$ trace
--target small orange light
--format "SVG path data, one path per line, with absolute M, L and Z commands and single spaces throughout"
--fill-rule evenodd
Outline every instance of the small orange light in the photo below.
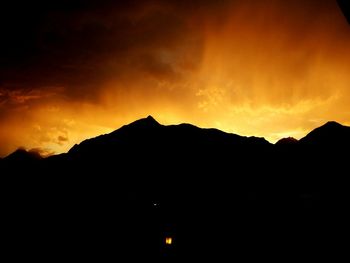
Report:
M 166 245 L 172 245 L 173 241 L 174 240 L 170 237 L 166 237 L 165 240 Z

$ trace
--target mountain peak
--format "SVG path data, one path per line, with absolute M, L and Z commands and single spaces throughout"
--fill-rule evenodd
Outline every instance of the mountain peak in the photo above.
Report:
M 157 127 L 161 125 L 150 115 L 148 117 L 137 120 L 129 124 L 130 126 L 147 127 Z
M 280 146 L 281 145 L 294 145 L 299 142 L 298 141 L 298 140 L 292 137 L 286 137 L 288 138 L 284 138 L 280 139 L 277 143 L 276 141 L 276 145 Z
M 158 123 L 150 114 L 146 119 L 145 117 L 146 120 L 151 121 Z
M 21 161 L 19 162 L 28 161 L 38 160 L 42 159 L 41 155 L 38 152 L 34 151 L 27 151 L 27 150 L 23 148 L 20 148 L 6 157 L 5 156 L 4 160 L 9 161 Z
M 330 121 L 318 128 L 317 128 L 310 132 L 310 133 L 300 140 L 302 143 L 322 145 L 340 145 L 349 144 L 350 140 L 349 136 L 350 132 L 350 127 L 345 126 L 338 123 L 334 121 Z
M 339 123 L 335 121 L 330 121 L 328 122 L 322 126 L 320 127 L 327 127 L 331 128 L 342 127 L 344 126 Z

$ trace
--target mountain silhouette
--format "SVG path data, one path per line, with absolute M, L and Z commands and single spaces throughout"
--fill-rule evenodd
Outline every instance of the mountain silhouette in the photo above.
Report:
M 126 126 L 131 126 L 135 127 L 144 128 L 158 127 L 161 126 L 150 114 L 148 117 L 141 119 L 137 120 L 134 122 Z M 126 127 L 125 125 L 124 127 Z
M 349 24 L 350 24 L 350 2 L 347 0 L 337 0 L 338 3 L 346 18 Z
M 318 146 L 339 147 L 350 147 L 350 127 L 344 126 L 336 122 L 331 121 L 318 128 L 317 128 L 300 140 L 301 145 L 302 144 Z
M 42 159 L 41 155 L 37 152 L 33 151 L 28 151 L 22 148 L 19 148 L 14 152 L 4 158 L 4 162 L 11 162 L 15 163 L 20 162 L 34 162 Z
M 332 122 L 315 129 L 299 141 L 291 138 L 283 139 L 274 145 L 262 138 L 241 136 L 214 129 L 203 129 L 190 124 L 162 125 L 149 116 L 122 127 L 111 133 L 88 139 L 72 147 L 67 153 L 40 159 L 23 150 L 18 151 L 3 159 L 0 165 L 4 189 L 1 193 L 6 197 L 3 212 L 4 236 L 10 249 L 38 256 L 47 253 L 46 257 L 61 256 L 100 260 L 114 259 L 120 261 L 125 258 L 130 262 L 142 260 L 160 262 L 179 262 L 190 260 L 196 261 L 212 258 L 218 261 L 230 259 L 237 260 L 243 256 L 253 260 L 264 258 L 312 258 L 339 255 L 341 251 L 334 253 L 333 247 L 340 248 L 349 218 L 346 210 L 349 200 L 346 150 L 349 145 L 350 132 L 348 127 Z M 36 160 L 29 165 L 22 161 L 32 158 Z M 173 242 L 170 246 L 165 243 L 165 239 L 171 237 Z
M 287 137 L 289 138 L 283 138 L 278 141 L 277 141 L 275 145 L 278 146 L 290 145 L 294 145 L 298 143 L 298 140 L 292 137 Z
M 67 158 L 76 159 L 92 158 L 101 160 L 114 159 L 117 157 L 124 160 L 123 162 L 128 161 L 126 157 L 131 158 L 137 157 L 141 159 L 145 159 L 162 160 L 166 157 L 167 159 L 171 158 L 184 159 L 184 156 L 191 158 L 205 154 L 209 156 L 211 151 L 217 151 L 220 156 L 227 151 L 233 152 L 236 150 L 246 151 L 253 147 L 261 149 L 268 148 L 272 145 L 263 138 L 249 137 L 245 137 L 234 134 L 226 133 L 216 129 L 204 129 L 188 124 L 173 125 L 165 126 L 158 123 L 153 117 L 149 117 L 138 120 L 115 131 L 109 134 L 99 136 L 95 138 L 86 140 L 79 144 L 74 146 L 67 154 Z M 186 156 L 193 153 L 192 157 Z

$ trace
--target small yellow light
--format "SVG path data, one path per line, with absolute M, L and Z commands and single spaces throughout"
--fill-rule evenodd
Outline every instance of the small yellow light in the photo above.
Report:
M 172 245 L 173 241 L 174 240 L 170 237 L 166 237 L 165 240 L 166 245 Z

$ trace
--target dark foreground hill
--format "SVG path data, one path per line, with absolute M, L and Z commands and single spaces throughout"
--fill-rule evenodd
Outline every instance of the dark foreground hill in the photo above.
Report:
M 337 0 L 338 3 L 346 18 L 349 24 L 350 24 L 350 2 L 347 0 Z
M 330 256 L 333 260 L 345 250 L 343 239 L 347 237 L 348 223 L 347 208 L 349 204 L 347 152 L 350 146 L 350 128 L 331 122 L 315 130 L 299 141 L 286 139 L 274 146 L 262 138 L 248 137 L 225 133 L 215 129 L 203 129 L 187 124 L 163 126 L 150 116 L 125 126 L 111 133 L 87 140 L 73 147 L 68 153 L 43 159 L 34 158 L 32 154 L 21 151 L 1 160 L 3 205 L 3 218 L 2 229 L 7 251 L 14 257 L 39 258 L 46 260 L 67 259 L 133 262 L 152 260 L 158 262 L 180 262 L 210 260 L 221 262 L 237 260 L 313 260 Z M 172 237 L 172 245 L 165 245 L 165 237 Z

